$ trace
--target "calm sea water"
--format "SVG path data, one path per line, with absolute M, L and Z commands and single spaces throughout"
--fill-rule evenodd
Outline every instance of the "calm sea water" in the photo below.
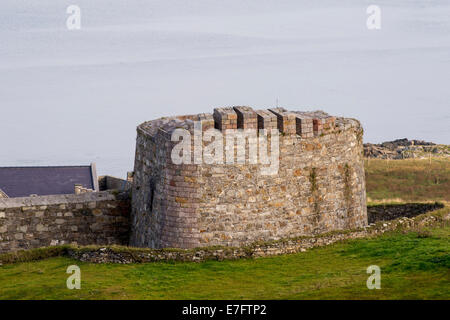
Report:
M 321 109 L 332 114 L 359 118 L 365 129 L 365 142 L 377 142 L 405 137 L 450 144 L 450 2 L 441 0 L 427 1 L 376 1 L 381 9 L 381 30 L 368 30 L 366 26 L 367 8 L 373 1 L 227 0 L 205 0 L 107 1 L 1 0 L 0 9 L 0 166 L 31 165 L 61 165 L 97 163 L 99 174 L 110 174 L 122 177 L 133 168 L 136 127 L 141 122 L 162 116 L 208 112 L 218 105 L 248 105 L 260 108 L 273 106 L 278 99 L 280 106 L 296 110 Z M 81 9 L 81 30 L 69 31 L 66 27 L 66 7 L 76 3 Z

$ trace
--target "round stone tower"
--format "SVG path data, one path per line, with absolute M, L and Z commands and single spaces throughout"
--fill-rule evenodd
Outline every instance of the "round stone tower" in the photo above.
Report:
M 143 123 L 137 129 L 137 137 L 132 200 L 132 232 L 130 246 L 158 248 L 166 247 L 187 248 L 218 245 L 233 246 L 247 245 L 256 241 L 265 241 L 316 234 L 337 230 L 357 228 L 367 224 L 365 181 L 363 162 L 362 127 L 357 120 L 332 116 L 320 111 L 310 112 L 288 111 L 282 108 L 255 111 L 249 107 L 214 108 L 215 113 L 163 118 Z

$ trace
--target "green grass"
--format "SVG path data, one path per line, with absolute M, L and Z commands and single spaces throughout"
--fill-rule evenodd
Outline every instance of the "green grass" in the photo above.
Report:
M 98 265 L 80 262 L 64 257 L 58 257 L 32 262 L 0 266 L 0 299 L 306 299 L 450 299 L 450 226 L 432 229 L 425 233 L 395 233 L 372 239 L 353 240 L 296 254 L 250 260 L 195 263 L 156 263 L 125 265 L 111 264 Z M 66 268 L 73 264 L 81 267 L 82 287 L 79 291 L 66 289 Z M 366 268 L 373 264 L 381 266 L 381 290 L 368 290 L 366 286 L 367 277 Z
M 373 201 L 392 199 L 398 199 L 403 202 L 408 201 L 450 201 L 450 159 L 442 158 L 432 158 L 431 161 L 427 159 L 421 160 L 407 159 L 409 160 L 397 160 L 365 159 L 366 185 L 368 200 Z

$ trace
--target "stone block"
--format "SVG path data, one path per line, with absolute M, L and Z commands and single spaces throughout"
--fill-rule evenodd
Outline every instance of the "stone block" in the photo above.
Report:
M 277 116 L 277 123 L 279 131 L 283 133 L 288 135 L 297 133 L 296 132 L 296 118 L 295 114 L 290 112 L 283 108 L 272 108 L 268 110 L 273 113 Z
M 278 128 L 278 121 L 277 116 L 273 113 L 267 110 L 257 110 L 256 113 L 257 113 L 257 117 L 258 129 L 264 129 L 269 130 Z
M 44 216 L 44 211 L 36 211 L 35 213 L 35 217 L 39 218 Z
M 101 209 L 93 209 L 92 212 L 93 215 L 98 216 L 103 214 L 101 213 L 103 213 Z
M 36 227 L 36 231 L 41 232 L 43 232 L 48 231 L 48 227 L 42 224 L 37 224 Z
M 214 118 L 212 114 L 204 113 L 200 114 L 199 114 L 197 118 L 197 121 L 200 121 L 202 126 L 202 131 L 205 131 L 209 129 L 214 128 L 215 123 Z
M 237 128 L 240 129 L 257 129 L 257 115 L 255 111 L 251 108 L 246 106 L 235 106 L 237 107 L 233 107 L 237 115 Z
M 299 135 L 303 138 L 309 138 L 313 137 L 313 119 L 296 115 L 296 131 L 298 135 Z
M 221 130 L 233 129 L 237 129 L 237 115 L 233 108 L 229 107 L 224 107 L 226 108 L 215 108 L 214 111 L 213 116 L 215 123 L 215 128 Z
M 313 131 L 315 136 L 320 136 L 323 132 L 323 124 L 325 123 L 325 119 L 321 118 L 317 119 L 313 119 Z

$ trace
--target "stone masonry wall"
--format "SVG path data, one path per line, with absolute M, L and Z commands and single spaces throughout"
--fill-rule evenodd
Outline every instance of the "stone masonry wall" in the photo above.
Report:
M 214 245 L 241 246 L 257 241 L 266 241 L 324 233 L 329 231 L 355 228 L 367 225 L 364 172 L 362 152 L 362 128 L 356 119 L 336 118 L 322 112 L 290 112 L 281 108 L 253 111 L 250 107 L 216 108 L 213 114 L 205 114 L 177 117 L 164 118 L 144 123 L 137 128 L 137 137 L 133 193 L 131 246 L 158 248 L 168 247 L 189 248 Z M 192 131 L 195 121 L 201 121 L 203 132 L 213 127 L 225 134 L 227 129 L 244 128 L 256 130 L 277 128 L 279 132 L 279 169 L 277 175 L 263 175 L 260 170 L 263 164 L 250 164 L 248 160 L 242 164 L 206 164 L 201 161 L 202 153 L 192 155 L 192 164 L 174 164 L 171 159 L 171 151 L 178 142 L 171 142 L 172 132 L 179 127 Z M 250 146 L 251 142 L 246 145 L 247 157 Z M 203 147 L 209 143 L 202 141 Z
M 86 193 L 78 195 L 62 195 L 4 199 L 0 199 L 0 253 L 14 250 L 35 248 L 61 244 L 75 244 L 82 245 L 99 244 L 103 245 L 110 244 L 128 244 L 129 234 L 130 199 L 127 194 L 114 195 L 108 192 L 100 192 L 98 193 Z

